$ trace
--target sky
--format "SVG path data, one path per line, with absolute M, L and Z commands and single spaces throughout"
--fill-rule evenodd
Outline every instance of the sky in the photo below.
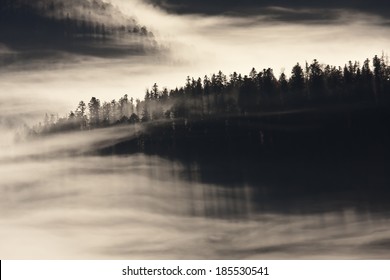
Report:
M 54 0 L 54 6 L 50 8 L 50 1 L 42 0 L 28 1 L 24 0 L 8 1 L 19 4 L 7 8 L 7 1 L 3 0 L 1 6 L 0 35 L 0 104 L 5 107 L 0 115 L 2 125 L 14 125 L 9 119 L 33 120 L 41 118 L 45 112 L 57 112 L 62 116 L 75 109 L 79 100 L 88 101 L 93 95 L 105 102 L 119 98 L 125 94 L 142 99 L 146 89 L 156 83 L 161 87 L 173 88 L 184 85 L 187 76 L 203 77 L 221 70 L 227 75 L 235 71 L 246 75 L 254 67 L 258 70 L 271 67 L 277 77 L 284 71 L 288 76 L 296 62 L 303 64 L 317 58 L 322 63 L 342 66 L 350 60 L 363 61 L 377 54 L 388 53 L 390 49 L 390 5 L 387 1 L 339 0 L 318 1 L 296 0 L 259 1 L 253 0 L 234 1 L 210 0 L 118 0 L 72 1 Z M 132 30 L 143 26 L 147 28 L 147 36 L 133 35 Z M 92 25 L 94 32 L 81 30 L 82 21 Z M 69 22 L 67 26 L 79 26 L 69 30 L 64 25 L 65 20 Z M 112 32 L 103 36 L 103 28 Z
M 239 1 L 229 0 L 200 0 L 196 1 L 188 0 L 147 0 L 148 2 L 168 10 L 168 11 L 180 14 L 191 14 L 196 13 L 208 15 L 228 14 L 242 16 L 264 14 L 272 15 L 289 22 L 300 21 L 307 19 L 314 19 L 313 15 L 324 20 L 333 18 L 338 16 L 332 11 L 342 9 L 347 10 L 365 12 L 379 15 L 390 18 L 390 5 L 387 1 L 377 0 L 368 1 L 364 0 L 329 0 L 325 1 L 297 0 L 243 0 Z M 299 16 L 294 16 L 305 10 L 312 10 L 311 15 L 303 13 Z M 286 10 L 273 10 L 271 9 L 277 7 Z

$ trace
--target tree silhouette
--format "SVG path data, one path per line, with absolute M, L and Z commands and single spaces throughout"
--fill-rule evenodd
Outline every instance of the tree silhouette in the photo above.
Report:
M 80 101 L 78 106 L 76 110 L 76 118 L 79 124 L 80 129 L 82 129 L 86 128 L 87 122 L 87 117 L 85 113 L 86 111 L 86 104 L 83 102 L 85 101 Z
M 281 105 L 284 105 L 284 100 L 288 94 L 289 89 L 288 88 L 288 82 L 285 74 L 283 73 L 281 73 L 281 74 L 278 81 L 279 87 L 279 93 L 280 97 Z
M 305 78 L 303 68 L 297 63 L 292 69 L 291 76 L 289 80 L 289 86 L 291 90 L 292 94 L 292 98 L 296 100 L 297 101 L 301 100 L 306 96 L 305 91 Z M 290 101 L 294 102 L 294 100 Z
M 316 98 L 323 95 L 324 91 L 324 75 L 322 67 L 316 59 L 315 58 L 313 62 L 309 67 L 309 98 Z
M 90 119 L 89 117 L 90 122 L 91 123 L 89 123 L 92 128 L 98 127 L 100 123 L 100 100 L 94 97 L 93 96 L 88 104 Z
M 88 104 L 88 116 L 86 112 L 87 105 L 81 100 L 75 111 L 65 117 L 61 118 L 53 114 L 46 114 L 43 121 L 43 126 L 38 126 L 36 133 L 74 129 L 90 129 L 119 124 L 132 124 L 143 123 L 165 119 L 173 122 L 177 119 L 183 119 L 185 123 L 197 120 L 212 120 L 234 116 L 245 116 L 255 115 L 259 113 L 293 109 L 312 108 L 345 104 L 358 104 L 380 106 L 387 106 L 390 102 L 390 67 L 386 57 L 374 56 L 371 70 L 371 62 L 367 58 L 361 66 L 358 62 L 349 61 L 343 68 L 330 65 L 322 65 L 315 59 L 303 69 L 299 63 L 293 66 L 289 78 L 284 72 L 276 79 L 272 68 L 263 69 L 260 73 L 253 67 L 248 75 L 242 76 L 236 72 L 229 75 L 229 79 L 220 71 L 216 74 L 195 79 L 188 76 L 184 86 L 170 90 L 166 88 L 160 90 L 156 82 L 151 88 L 146 90 L 144 100 L 129 98 L 126 94 L 117 101 L 105 102 L 101 105 L 99 99 L 93 96 Z

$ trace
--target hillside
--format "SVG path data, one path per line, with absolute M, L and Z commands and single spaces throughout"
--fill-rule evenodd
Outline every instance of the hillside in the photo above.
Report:
M 64 51 L 97 56 L 110 56 L 140 53 L 154 49 L 156 44 L 152 32 L 132 18 L 125 15 L 117 8 L 112 5 L 101 0 L 88 0 L 74 1 L 56 0 L 52 1 L 38 0 L 34 1 L 20 0 L 15 1 L 7 0 L 0 0 L 0 43 L 13 50 L 20 52 Z

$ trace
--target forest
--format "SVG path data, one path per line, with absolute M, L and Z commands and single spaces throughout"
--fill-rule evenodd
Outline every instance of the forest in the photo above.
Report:
M 254 67 L 248 75 L 242 75 L 235 72 L 227 76 L 220 71 L 216 74 L 195 79 L 188 77 L 184 86 L 170 90 L 166 88 L 160 89 L 156 83 L 146 91 L 144 100 L 131 98 L 126 94 L 118 100 L 107 101 L 101 102 L 97 97 L 92 97 L 88 103 L 80 101 L 76 109 L 63 118 L 55 114 L 46 114 L 43 121 L 31 129 L 30 134 L 42 134 L 75 130 L 86 130 L 123 124 L 133 124 L 151 122 L 159 120 L 207 120 L 243 116 L 255 116 L 263 113 L 280 112 L 318 108 L 330 108 L 336 106 L 358 105 L 363 106 L 387 106 L 390 100 L 390 67 L 386 56 L 375 56 L 372 61 L 372 67 L 369 58 L 362 63 L 349 61 L 344 67 L 339 67 L 321 64 L 316 60 L 303 66 L 298 63 L 293 67 L 289 77 L 283 72 L 277 79 L 272 68 L 257 71 Z
M 266 184 L 285 186 L 287 182 L 306 193 L 316 190 L 334 190 L 360 186 L 367 190 L 373 186 L 370 178 L 375 178 L 375 186 L 387 191 L 390 153 L 390 67 L 386 56 L 374 56 L 372 63 L 368 59 L 361 65 L 357 62 L 348 62 L 343 68 L 320 64 L 317 60 L 303 66 L 296 64 L 288 77 L 283 72 L 278 79 L 270 68 L 258 71 L 254 67 L 248 75 L 233 73 L 228 77 L 221 72 L 196 79 L 188 77 L 184 86 L 170 90 L 166 88 L 160 89 L 156 83 L 146 91 L 144 100 L 134 99 L 126 95 L 118 100 L 103 102 L 93 96 L 88 103 L 82 101 L 68 116 L 60 117 L 54 114 L 46 114 L 43 121 L 31 128 L 25 128 L 27 140 L 38 140 L 52 134 L 79 131 L 88 137 L 88 131 L 109 127 L 128 132 L 128 137 L 98 148 L 91 147 L 93 155 L 127 155 L 139 153 L 158 156 L 182 162 L 190 170 L 195 166 L 204 182 L 231 185 L 244 181 L 253 185 Z M 282 186 L 282 195 L 287 192 Z

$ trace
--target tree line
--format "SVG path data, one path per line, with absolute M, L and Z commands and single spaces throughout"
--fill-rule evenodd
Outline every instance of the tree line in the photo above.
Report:
M 151 88 L 147 89 L 144 100 L 129 98 L 127 94 L 117 101 L 103 102 L 93 96 L 88 103 L 80 101 L 76 109 L 67 116 L 60 118 L 54 115 L 46 115 L 43 122 L 33 128 L 34 133 L 43 133 L 70 130 L 83 130 L 122 124 L 134 124 L 165 119 L 171 120 L 179 118 L 188 120 L 212 118 L 218 116 L 231 116 L 248 115 L 280 110 L 296 109 L 308 107 L 329 105 L 359 103 L 379 105 L 386 104 L 390 101 L 390 66 L 386 56 L 376 56 L 372 60 L 366 59 L 362 65 L 358 62 L 350 61 L 342 67 L 321 64 L 316 60 L 303 66 L 298 63 L 293 67 L 288 78 L 284 72 L 279 77 L 275 77 L 273 69 L 269 68 L 257 71 L 254 67 L 248 75 L 242 75 L 235 72 L 227 76 L 220 71 L 216 74 L 196 79 L 188 77 L 184 86 L 169 90 L 166 88 L 160 89 L 156 82 Z

